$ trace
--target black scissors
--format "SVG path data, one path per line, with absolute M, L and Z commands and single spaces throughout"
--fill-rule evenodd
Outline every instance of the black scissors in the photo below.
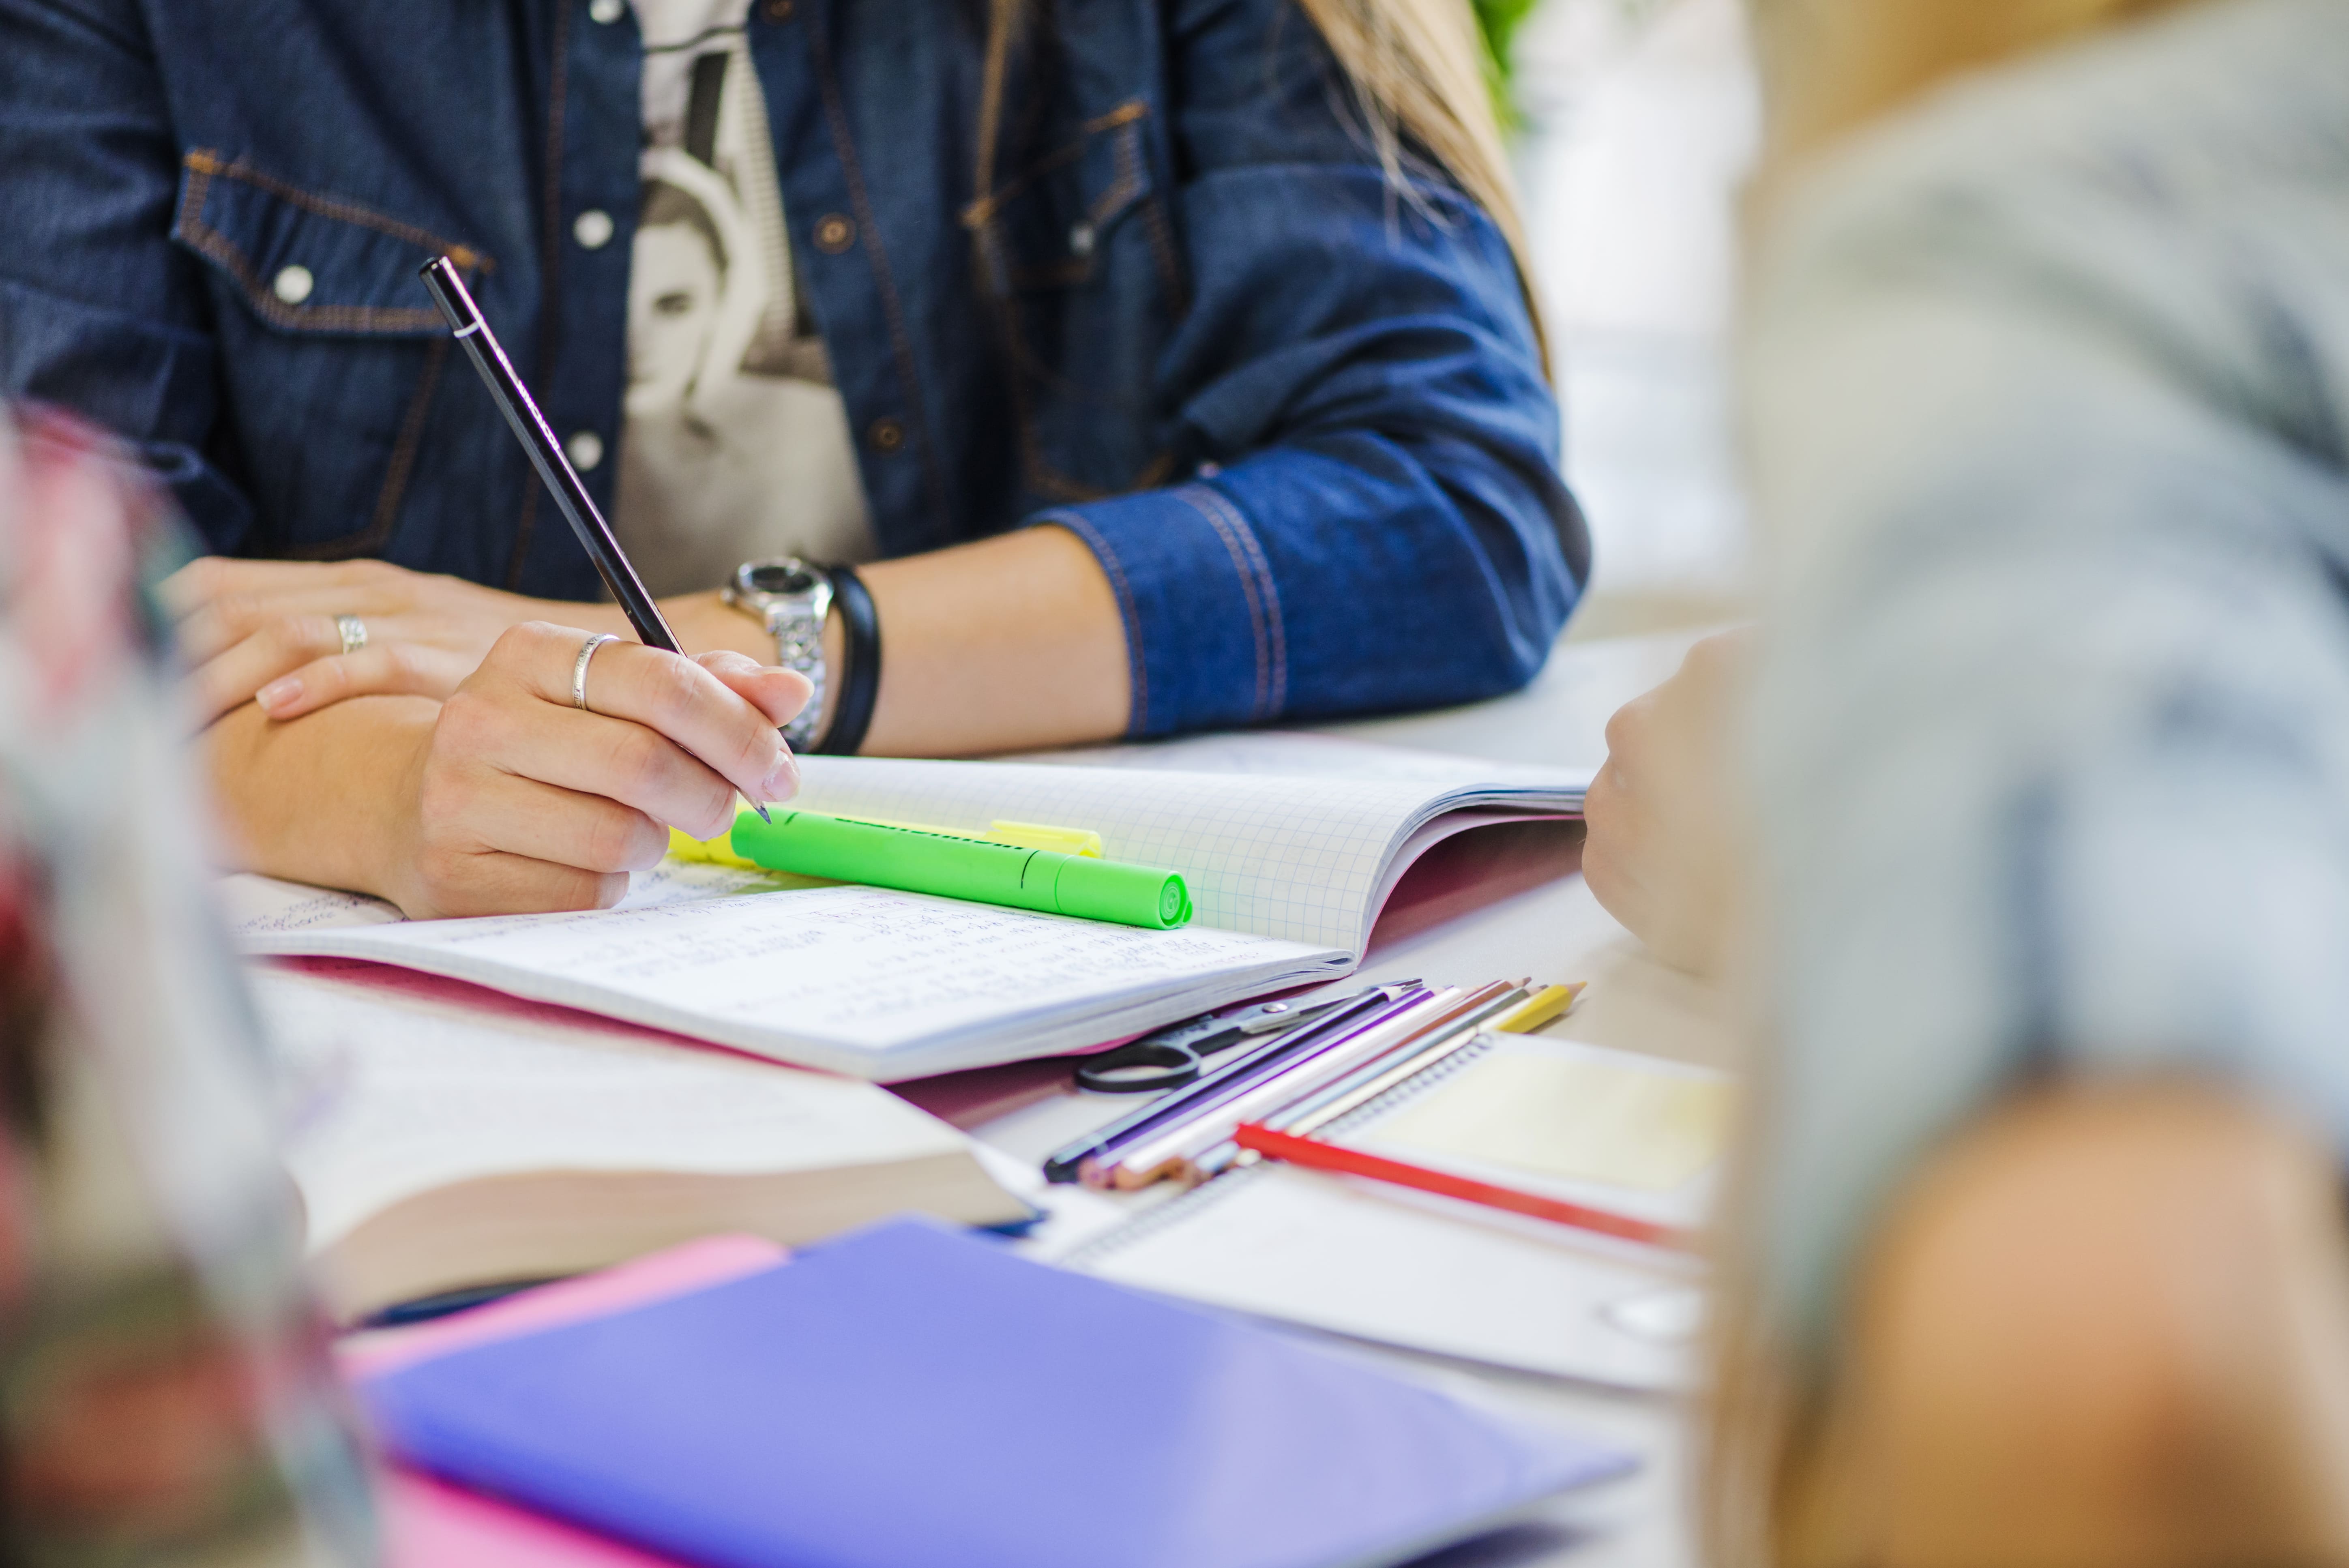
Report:
M 1291 1001 L 1273 1001 L 1222 1009 L 1143 1037 L 1077 1064 L 1074 1082 L 1082 1088 L 1109 1093 L 1141 1093 L 1179 1088 L 1199 1078 L 1206 1057 L 1246 1041 L 1267 1039 L 1324 1014 L 1346 999 L 1308 1005 Z

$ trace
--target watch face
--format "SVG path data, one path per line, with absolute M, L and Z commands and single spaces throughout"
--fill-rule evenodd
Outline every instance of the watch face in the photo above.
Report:
M 762 563 L 750 569 L 747 575 L 748 585 L 753 592 L 780 595 L 795 595 L 809 593 L 817 583 L 813 574 L 801 568 L 779 563 Z

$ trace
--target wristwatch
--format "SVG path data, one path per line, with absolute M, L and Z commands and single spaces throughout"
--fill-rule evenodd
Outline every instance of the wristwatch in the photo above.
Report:
M 777 643 L 777 664 L 807 676 L 813 689 L 806 707 L 782 731 L 786 741 L 796 753 L 810 751 L 826 707 L 827 678 L 823 636 L 834 595 L 833 581 L 827 571 L 795 557 L 750 561 L 739 566 L 721 594 L 726 603 L 758 619 Z

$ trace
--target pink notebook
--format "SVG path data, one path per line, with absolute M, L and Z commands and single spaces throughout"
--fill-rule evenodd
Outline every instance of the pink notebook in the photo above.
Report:
M 338 1347 L 337 1359 L 346 1377 L 357 1382 L 447 1351 L 638 1305 L 756 1272 L 781 1259 L 783 1250 L 756 1236 L 723 1235 L 688 1243 L 602 1272 L 553 1284 L 442 1320 L 363 1336 Z M 678 1563 L 401 1467 L 385 1470 L 380 1492 L 390 1568 L 686 1568 Z

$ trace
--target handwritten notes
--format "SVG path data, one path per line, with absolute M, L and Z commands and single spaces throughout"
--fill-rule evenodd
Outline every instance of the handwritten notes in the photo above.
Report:
M 887 1080 L 1081 1047 L 1185 1013 L 1279 985 L 1342 974 L 1350 954 L 1204 927 L 1156 932 L 863 887 L 743 892 L 757 878 L 704 866 L 646 890 L 647 899 L 610 912 L 332 925 L 309 913 L 296 929 L 258 911 L 238 929 L 247 952 L 326 954 L 391 963 L 696 1036 L 784 1059 Z M 280 899 L 301 909 L 305 889 Z

